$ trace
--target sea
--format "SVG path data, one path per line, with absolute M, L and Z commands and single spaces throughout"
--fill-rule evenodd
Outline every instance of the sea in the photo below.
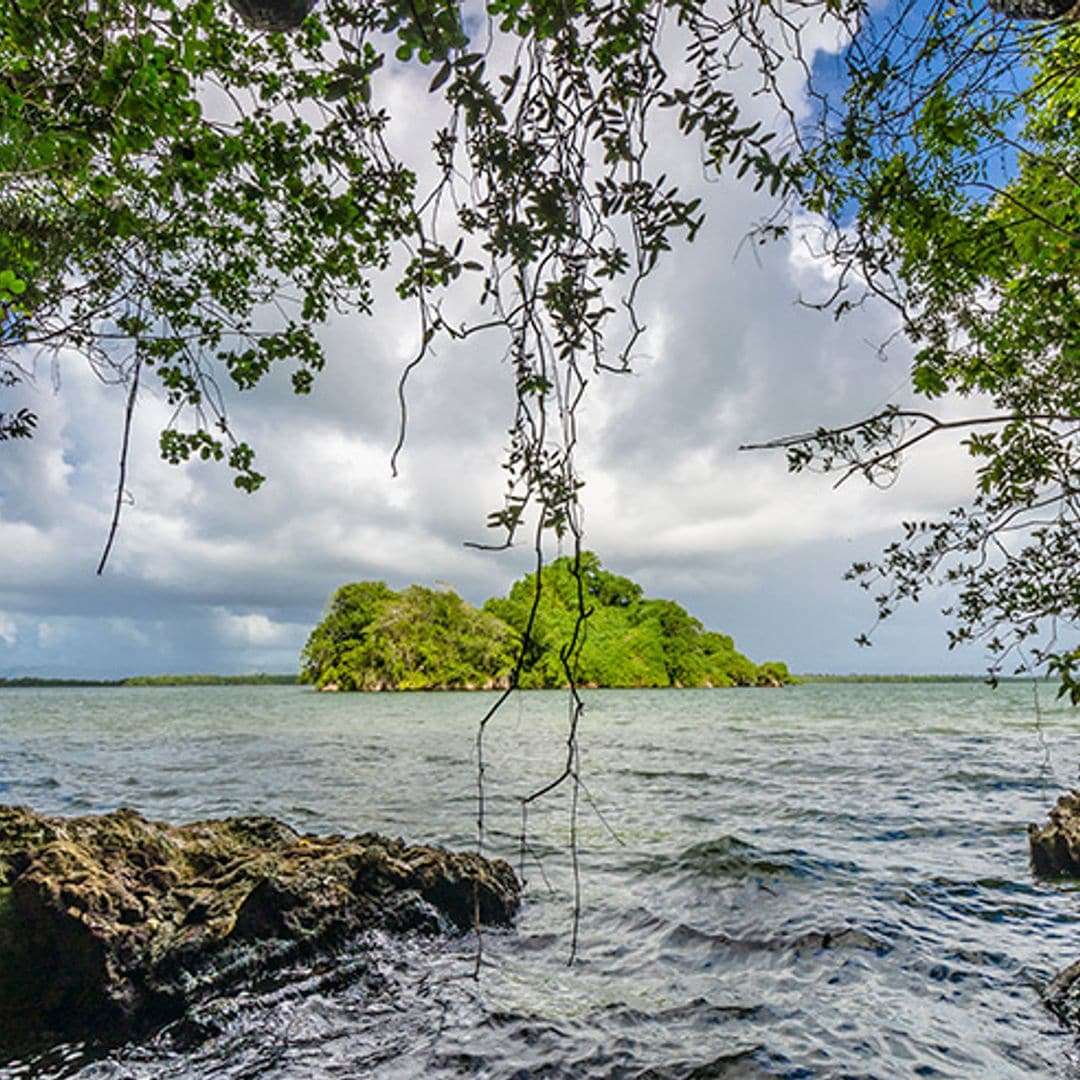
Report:
M 476 849 L 479 784 L 484 794 L 482 851 L 509 860 L 526 880 L 524 905 L 514 928 L 450 937 L 363 936 L 341 953 L 203 1004 L 198 1025 L 180 1023 L 131 1044 L 66 1043 L 0 1066 L 2 1077 L 173 1078 L 717 1078 L 1080 1077 L 1077 1043 L 1042 1003 L 1041 990 L 1057 970 L 1080 958 L 1080 892 L 1075 882 L 1035 880 L 1029 868 L 1025 828 L 1078 780 L 1080 718 L 1044 685 L 968 683 L 805 684 L 781 689 L 586 691 L 575 746 L 567 746 L 571 704 L 561 692 L 517 693 L 491 718 L 478 748 L 478 723 L 495 699 L 484 693 L 321 694 L 290 686 L 0 689 L 0 800 L 54 815 L 97 813 L 123 806 L 174 823 L 261 812 L 318 834 L 378 831 L 412 841 Z M 572 774 L 544 796 L 525 801 L 566 771 Z

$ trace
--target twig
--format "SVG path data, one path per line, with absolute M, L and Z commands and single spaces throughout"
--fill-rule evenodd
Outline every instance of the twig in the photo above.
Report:
M 142 364 L 142 359 L 137 350 L 131 384 L 128 394 L 123 427 L 119 469 L 113 512 L 108 536 L 96 570 L 98 576 L 102 575 L 111 552 L 118 529 L 120 519 L 126 480 L 130 441 L 130 436 L 138 390 Z

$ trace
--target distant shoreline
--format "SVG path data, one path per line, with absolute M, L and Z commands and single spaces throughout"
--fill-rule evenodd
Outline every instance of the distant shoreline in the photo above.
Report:
M 114 680 L 98 679 L 78 679 L 20 676 L 10 678 L 0 677 L 0 688 L 40 688 L 59 687 L 86 688 L 211 686 L 220 685 L 299 685 L 298 675 L 256 673 L 244 675 L 228 675 L 206 674 L 182 675 L 172 674 L 132 676 Z M 917 683 L 923 684 L 970 683 L 987 683 L 987 675 L 965 674 L 831 674 L 812 673 L 793 676 L 795 682 L 806 684 L 824 683 L 839 684 Z M 1032 677 L 1014 677 L 1000 677 L 1002 683 L 1029 682 Z
M 35 677 L 30 676 L 9 678 L 0 677 L 0 688 L 95 687 L 147 687 L 237 685 L 298 685 L 298 675 L 256 673 L 244 675 L 227 675 L 205 674 L 181 675 L 170 674 L 133 676 L 112 680 L 78 679 Z
M 988 683 L 988 677 L 984 674 L 919 674 L 915 673 L 897 674 L 811 674 L 794 675 L 799 682 L 806 683 Z M 1030 681 L 1030 677 L 1000 677 L 998 682 L 1023 682 Z

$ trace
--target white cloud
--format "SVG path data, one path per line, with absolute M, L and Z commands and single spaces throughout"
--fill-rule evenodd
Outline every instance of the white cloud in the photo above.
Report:
M 16 624 L 14 619 L 9 615 L 0 611 L 0 639 L 9 647 L 15 645 L 18 637 Z
M 130 618 L 112 618 L 107 623 L 110 635 L 118 641 L 145 649 L 153 647 L 153 637 L 134 620 Z
M 295 633 L 295 627 L 276 623 L 262 613 L 237 614 L 224 609 L 218 609 L 215 613 L 217 623 L 223 638 L 228 642 L 248 646 L 279 645 L 290 640 Z
M 69 637 L 69 629 L 65 620 L 61 619 L 41 620 L 37 625 L 37 643 L 42 649 L 51 650 L 67 641 Z

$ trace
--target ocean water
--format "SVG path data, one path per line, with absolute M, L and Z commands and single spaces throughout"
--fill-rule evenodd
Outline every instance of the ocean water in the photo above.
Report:
M 514 930 L 484 932 L 476 980 L 477 939 L 364 938 L 339 957 L 224 996 L 201 1010 L 208 1037 L 195 1039 L 188 1024 L 109 1051 L 79 1042 L 0 1066 L 0 1075 L 113 1078 L 206 1077 L 947 1077 L 980 1078 L 1080 1077 L 1075 1040 L 1042 1005 L 1039 990 L 1056 970 L 1080 957 L 1080 895 L 1073 884 L 1037 882 L 1028 868 L 1025 825 L 1043 819 L 1058 793 L 1075 783 L 1080 754 L 1080 717 L 1026 684 L 842 684 L 767 690 L 590 692 L 580 734 L 580 787 L 565 785 L 530 806 L 523 846 L 521 798 L 559 773 L 566 758 L 567 699 L 558 693 L 524 693 L 508 701 L 485 738 L 485 853 L 510 859 L 527 880 L 525 905 Z M 321 695 L 293 687 L 0 690 L 0 800 L 63 815 L 125 807 L 174 822 L 239 813 L 268 812 L 305 831 L 354 833 L 374 829 L 414 841 L 469 847 L 476 844 L 476 723 L 492 699 L 484 694 Z

